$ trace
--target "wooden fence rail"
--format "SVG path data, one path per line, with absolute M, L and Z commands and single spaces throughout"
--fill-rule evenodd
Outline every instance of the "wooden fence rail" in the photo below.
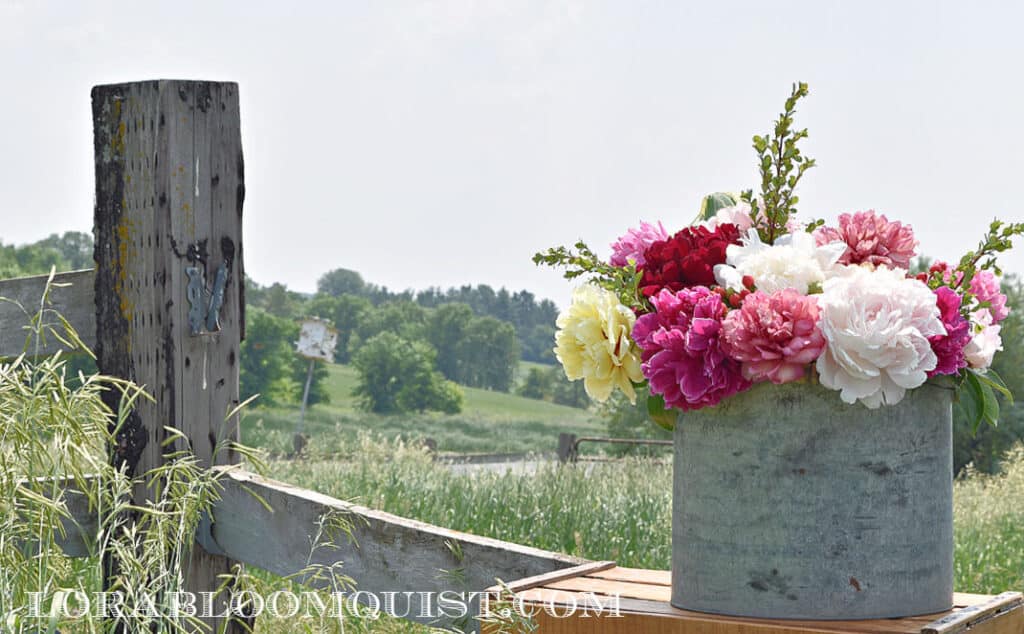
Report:
M 274 480 L 238 468 L 218 467 L 223 470 L 221 498 L 214 506 L 212 522 L 199 527 L 211 533 L 197 536 L 197 541 L 217 554 L 283 576 L 300 575 L 312 565 L 324 570 L 340 563 L 339 573 L 354 578 L 357 587 L 348 589 L 381 595 L 386 592 L 409 592 L 408 619 L 437 626 L 452 626 L 455 619 L 443 614 L 436 602 L 440 592 L 481 593 L 500 579 L 509 582 L 591 563 L 583 559 L 443 528 L 350 503 Z M 83 557 L 91 553 L 86 543 L 95 539 L 98 517 L 69 482 L 65 498 L 70 518 L 64 522 L 66 537 L 60 545 L 68 556 Z M 324 545 L 316 546 L 313 542 L 327 519 L 341 518 L 352 532 L 325 535 Z M 315 588 L 331 590 L 328 580 L 300 576 L 299 581 Z M 469 602 L 474 610 L 478 600 Z

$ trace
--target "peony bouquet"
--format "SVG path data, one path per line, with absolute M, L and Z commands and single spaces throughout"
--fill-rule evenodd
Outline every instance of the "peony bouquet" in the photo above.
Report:
M 661 223 L 642 223 L 612 243 L 610 259 L 599 258 L 586 244 L 550 249 L 533 257 L 536 263 L 564 267 L 566 278 L 587 280 L 574 291 L 572 303 L 558 318 L 555 353 L 570 380 L 582 379 L 589 396 L 603 402 L 618 388 L 635 402 L 635 388 L 646 384 L 650 393 L 648 407 L 654 420 L 671 427 L 675 410 L 693 410 L 712 406 L 758 382 L 818 381 L 848 403 L 874 408 L 895 403 L 933 376 L 954 376 L 960 405 L 974 425 L 998 419 L 997 391 L 1012 398 L 1001 379 L 989 367 L 1001 346 L 1000 323 L 1009 312 L 1001 290 L 995 255 L 1012 247 L 1012 238 L 1024 232 L 1024 225 L 993 221 L 979 247 L 954 264 L 916 259 L 918 243 L 911 227 L 872 210 L 840 215 L 836 226 L 796 220 L 796 185 L 815 162 L 802 154 L 798 144 L 808 133 L 792 127 L 796 103 L 808 93 L 806 84 L 796 84 L 771 134 L 753 137 L 761 175 L 760 195 L 717 193 L 705 198 L 699 216 L 688 226 L 670 234 Z

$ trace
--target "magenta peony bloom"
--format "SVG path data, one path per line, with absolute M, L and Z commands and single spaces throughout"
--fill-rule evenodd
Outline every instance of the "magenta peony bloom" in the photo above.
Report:
M 965 357 L 965 348 L 972 339 L 969 321 L 960 313 L 961 303 L 961 296 L 948 287 L 939 287 L 934 291 L 940 312 L 940 318 L 946 330 L 946 334 L 932 336 L 928 338 L 931 347 L 937 358 L 937 366 L 932 370 L 928 371 L 928 376 L 957 374 L 960 369 L 967 367 L 967 361 Z
M 979 302 L 989 302 L 988 309 L 992 316 L 993 323 L 997 323 L 1008 317 L 1009 311 L 1006 305 L 1007 297 L 1001 292 L 999 279 L 991 271 L 985 270 L 978 270 L 970 282 L 970 291 Z
M 814 232 L 818 246 L 841 240 L 847 244 L 847 250 L 839 259 L 840 264 L 859 264 L 864 263 L 891 268 L 908 269 L 918 243 L 910 226 L 897 222 L 891 222 L 883 215 L 876 214 L 874 210 L 852 214 L 842 214 L 839 218 L 839 229 L 828 227 L 821 227 Z
M 825 339 L 818 325 L 819 311 L 815 297 L 803 295 L 790 288 L 770 294 L 758 291 L 746 297 L 740 309 L 732 312 L 723 320 L 721 342 L 723 351 L 732 358 L 742 362 L 742 371 L 745 378 L 752 381 L 769 380 L 778 385 L 803 378 L 808 365 L 816 360 L 826 345 Z
M 642 221 L 639 227 L 631 229 L 610 246 L 613 252 L 609 262 L 613 266 L 627 266 L 629 260 L 634 261 L 638 267 L 645 263 L 644 252 L 654 242 L 666 240 L 669 236 L 659 220 L 657 226 Z
M 642 351 L 642 370 L 650 385 L 651 392 L 663 396 L 667 406 L 685 410 L 692 410 L 714 405 L 726 397 L 748 388 L 751 384 L 742 375 L 739 363 L 726 355 L 721 348 L 719 336 L 727 309 L 720 296 L 701 285 L 674 292 L 665 288 L 650 299 L 656 311 L 639 317 L 633 329 L 633 337 Z

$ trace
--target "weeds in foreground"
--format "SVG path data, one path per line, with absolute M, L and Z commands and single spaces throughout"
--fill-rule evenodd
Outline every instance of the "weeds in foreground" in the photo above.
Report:
M 193 630 L 199 623 L 173 603 L 184 589 L 197 525 L 218 499 L 224 470 L 201 466 L 182 435 L 170 427 L 164 464 L 132 479 L 110 459 L 117 431 L 138 399 L 149 398 L 140 387 L 119 379 L 96 375 L 71 375 L 67 358 L 60 353 L 50 357 L 24 354 L 12 360 L 0 361 L 0 632 L 106 632 L 121 628 L 130 632 L 177 632 Z M 44 340 L 51 337 L 80 352 L 90 354 L 69 324 L 47 306 L 48 286 L 36 313 L 23 309 L 27 318 L 26 351 L 38 353 Z M 95 597 L 104 591 L 114 596 L 121 616 L 107 619 Z M 103 395 L 112 391 L 120 396 L 118 412 L 105 405 Z M 223 439 L 214 452 L 230 448 L 252 458 L 256 455 Z M 133 498 L 133 490 L 146 490 L 145 499 Z

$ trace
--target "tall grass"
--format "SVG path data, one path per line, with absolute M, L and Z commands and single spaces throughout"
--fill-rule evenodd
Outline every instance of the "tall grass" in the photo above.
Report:
M 634 458 L 615 464 L 604 463 L 568 465 L 545 463 L 530 475 L 486 471 L 467 476 L 454 475 L 418 447 L 365 434 L 354 443 L 341 439 L 332 450 L 340 458 L 271 461 L 268 472 L 272 477 L 375 508 L 450 528 L 588 558 L 614 559 L 624 566 L 667 568 L 670 557 L 671 513 L 671 466 Z
M 555 463 L 544 465 L 535 474 L 483 472 L 471 475 L 455 475 L 417 447 L 364 435 L 358 442 L 338 441 L 339 460 L 273 461 L 268 469 L 273 477 L 382 510 L 463 531 L 593 559 L 611 559 L 623 566 L 668 570 L 671 558 L 671 466 L 635 458 L 618 463 L 562 465 Z M 995 593 L 1010 589 L 1024 589 L 1024 451 L 1024 445 L 1011 452 L 1003 475 L 987 476 L 975 473 L 955 483 L 955 588 L 962 592 Z
M 217 500 L 224 471 L 204 469 L 187 447 L 187 440 L 171 428 L 170 438 L 183 450 L 168 449 L 163 465 L 131 479 L 112 459 L 117 432 L 137 398 L 148 398 L 137 385 L 104 376 L 69 376 L 67 360 L 59 354 L 48 358 L 23 356 L 0 363 L 0 632 L 106 632 L 121 628 L 129 632 L 190 632 L 200 623 L 184 614 L 172 615 L 166 599 L 186 589 L 186 575 L 197 523 Z M 38 351 L 42 337 L 57 337 L 72 347 L 85 348 L 69 325 L 46 307 L 45 295 L 37 313 L 24 310 L 29 328 L 27 351 Z M 121 593 L 124 600 L 120 619 L 103 618 L 100 610 L 87 610 L 73 618 L 61 613 L 61 595 L 73 597 L 70 606 L 85 610 L 87 600 L 104 591 Z M 97 530 L 79 530 L 67 506 L 75 497 L 92 514 Z M 87 556 L 73 559 L 62 551 L 62 542 L 78 534 Z M 115 413 L 103 401 L 104 392 L 120 394 L 120 405 Z M 144 485 L 149 494 L 145 501 L 132 500 L 132 490 Z
M 995 475 L 986 475 L 971 471 L 955 484 L 954 520 L 956 531 L 956 587 L 961 591 L 985 593 L 996 593 L 1008 590 L 1024 590 L 1024 445 L 1018 444 L 1002 462 L 1002 473 Z

